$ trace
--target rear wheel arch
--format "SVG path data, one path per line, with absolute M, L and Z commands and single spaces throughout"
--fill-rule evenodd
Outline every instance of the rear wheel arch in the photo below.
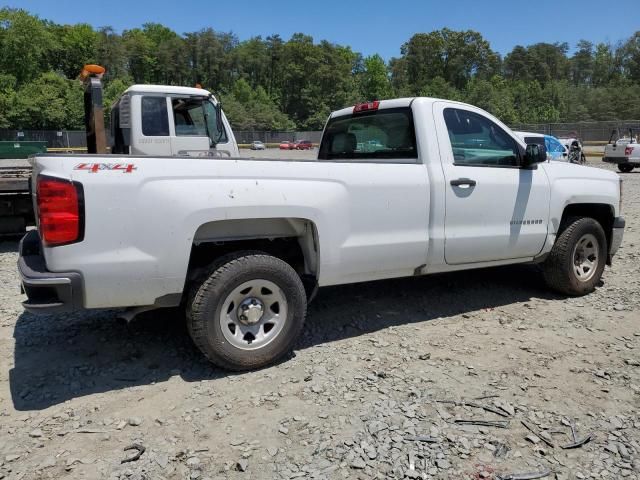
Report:
M 271 255 L 288 263 L 298 274 L 304 283 L 308 298 L 312 298 L 317 288 L 320 271 L 320 254 L 319 233 L 316 224 L 310 219 L 291 217 L 281 217 L 277 218 L 261 218 L 233 219 L 209 222 L 200 225 L 194 233 L 189 260 L 189 264 L 186 282 L 194 282 L 217 258 L 239 251 L 258 251 Z M 185 285 L 185 293 L 189 286 Z

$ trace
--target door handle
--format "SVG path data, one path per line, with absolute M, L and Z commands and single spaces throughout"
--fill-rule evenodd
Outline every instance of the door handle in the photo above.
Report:
M 476 186 L 476 181 L 468 178 L 458 178 L 460 179 L 451 180 L 450 183 L 453 186 L 468 186 L 472 187 Z

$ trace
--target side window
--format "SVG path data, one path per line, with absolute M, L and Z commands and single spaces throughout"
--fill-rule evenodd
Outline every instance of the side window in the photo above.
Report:
M 172 104 L 175 126 L 176 136 L 209 136 L 212 141 L 216 143 L 225 143 L 229 140 L 225 131 L 219 132 L 217 129 L 217 113 L 215 108 L 211 102 L 205 98 L 172 98 Z
M 500 127 L 484 116 L 466 110 L 447 108 L 444 112 L 444 117 L 452 147 L 455 165 L 484 166 L 517 166 L 519 162 L 519 151 L 517 143 Z
M 169 128 L 167 108 L 167 101 L 165 97 L 161 97 L 143 96 L 141 103 L 142 131 L 144 136 L 169 136 Z

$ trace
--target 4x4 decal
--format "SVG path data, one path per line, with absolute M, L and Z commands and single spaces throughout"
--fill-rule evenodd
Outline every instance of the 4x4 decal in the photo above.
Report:
M 85 170 L 91 173 L 97 173 L 103 170 L 119 170 L 125 173 L 132 173 L 132 171 L 137 169 L 134 164 L 114 163 L 80 163 L 74 167 L 74 170 Z

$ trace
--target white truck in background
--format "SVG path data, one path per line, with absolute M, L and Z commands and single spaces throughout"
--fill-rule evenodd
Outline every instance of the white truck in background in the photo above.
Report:
M 111 153 L 120 154 L 156 156 L 186 156 L 239 157 L 239 152 L 237 143 L 230 125 L 216 98 L 208 91 L 200 88 L 160 85 L 133 85 L 127 89 L 111 108 L 111 131 L 113 142 Z
M 629 173 L 635 168 L 640 167 L 640 145 L 631 127 L 628 131 L 628 136 L 621 136 L 619 129 L 615 129 L 612 133 L 609 141 L 605 148 L 603 159 L 604 162 L 617 164 L 619 171 L 623 173 Z
M 621 179 L 613 172 L 561 162 L 548 162 L 544 145 L 528 145 L 495 117 L 472 105 L 430 98 L 406 98 L 361 104 L 332 113 L 325 128 L 317 160 L 175 158 L 125 155 L 39 155 L 32 158 L 34 203 L 37 207 L 38 228 L 22 238 L 18 265 L 26 298 L 23 307 L 32 312 L 50 313 L 99 308 L 127 308 L 130 316 L 148 309 L 182 306 L 186 311 L 189 331 L 196 345 L 214 364 L 237 371 L 264 366 L 291 350 L 303 326 L 307 304 L 318 287 L 519 263 L 541 264 L 548 286 L 566 295 L 584 295 L 592 291 L 620 245 L 625 223 L 621 215 Z M 85 168 L 89 161 L 112 166 L 99 169 Z

